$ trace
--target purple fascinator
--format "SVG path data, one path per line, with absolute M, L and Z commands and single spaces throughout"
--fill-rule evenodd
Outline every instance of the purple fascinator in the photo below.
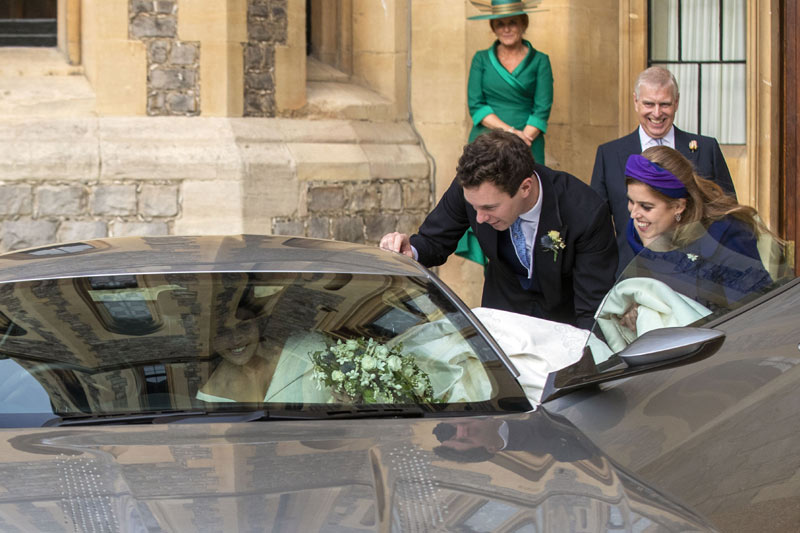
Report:
M 625 175 L 648 185 L 654 189 L 671 198 L 684 198 L 688 197 L 688 192 L 685 186 L 675 175 L 650 161 L 645 157 L 639 154 L 634 154 L 628 157 L 625 169 Z

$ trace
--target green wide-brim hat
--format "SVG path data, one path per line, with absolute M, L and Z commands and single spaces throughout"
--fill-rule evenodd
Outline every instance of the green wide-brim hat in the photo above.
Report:
M 483 20 L 503 18 L 524 14 L 535 11 L 542 0 L 524 0 L 520 1 L 510 0 L 491 0 L 491 2 L 484 0 L 470 0 L 471 3 L 485 14 L 469 17 L 468 20 Z

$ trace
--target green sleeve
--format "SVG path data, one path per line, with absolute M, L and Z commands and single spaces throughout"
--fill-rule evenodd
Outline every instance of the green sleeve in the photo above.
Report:
M 488 68 L 492 68 L 488 61 L 484 58 L 485 52 L 478 52 L 474 55 L 470 69 L 468 83 L 468 105 L 471 117 L 474 125 L 478 125 L 487 116 L 495 112 L 486 100 L 483 88 L 484 69 Z
M 537 128 L 544 134 L 547 129 L 547 122 L 549 118 L 551 110 L 553 98 L 553 76 L 550 63 L 548 56 L 539 52 L 541 58 L 537 63 L 535 67 L 537 71 L 536 78 L 536 87 L 533 102 L 533 109 L 526 122 L 527 125 L 531 125 Z

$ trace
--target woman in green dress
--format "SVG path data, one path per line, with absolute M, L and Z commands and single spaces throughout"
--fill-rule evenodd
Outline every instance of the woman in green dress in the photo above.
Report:
M 468 106 L 474 124 L 469 139 L 470 143 L 480 134 L 490 129 L 500 129 L 514 133 L 524 140 L 531 149 L 537 163 L 544 164 L 544 139 L 553 99 L 553 76 L 548 56 L 534 48 L 523 36 L 530 23 L 526 12 L 535 9 L 530 5 L 539 2 L 511 2 L 507 0 L 492 0 L 490 13 L 470 18 L 489 20 L 491 28 L 497 39 L 489 49 L 478 51 L 473 58 L 468 80 Z
M 485 13 L 469 19 L 489 20 L 491 28 L 497 39 L 488 49 L 479 51 L 474 55 L 470 69 L 468 85 L 468 105 L 473 124 L 469 138 L 469 142 L 488 130 L 499 129 L 516 134 L 530 147 L 535 160 L 539 164 L 545 164 L 545 134 L 553 100 L 553 76 L 548 56 L 534 48 L 523 36 L 529 25 L 528 12 L 535 9 L 541 0 L 521 1 L 491 0 L 491 4 L 477 0 L 470 1 Z M 485 259 L 473 235 L 468 231 L 458 244 L 455 254 L 485 265 Z

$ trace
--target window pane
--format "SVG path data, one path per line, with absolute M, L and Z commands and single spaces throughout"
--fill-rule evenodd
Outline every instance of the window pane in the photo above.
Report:
M 723 60 L 745 60 L 746 56 L 746 4 L 745 0 L 725 0 L 723 3 L 723 31 L 722 36 Z
M 678 48 L 678 0 L 650 0 L 651 40 L 651 61 L 679 61 Z
M 719 6 L 719 0 L 694 0 L 681 2 L 681 16 L 682 60 L 687 61 L 712 61 L 719 60 L 719 29 L 720 25 Z
M 683 130 L 696 133 L 698 125 L 697 119 L 698 89 L 698 65 L 694 64 L 672 64 L 670 65 L 660 65 L 670 70 L 676 78 L 679 87 L 680 97 L 675 119 L 676 126 Z
M 746 102 L 745 98 L 746 76 L 746 66 L 742 64 L 703 65 L 702 114 L 701 118 L 702 128 L 701 134 L 716 137 L 721 144 L 746 144 Z

